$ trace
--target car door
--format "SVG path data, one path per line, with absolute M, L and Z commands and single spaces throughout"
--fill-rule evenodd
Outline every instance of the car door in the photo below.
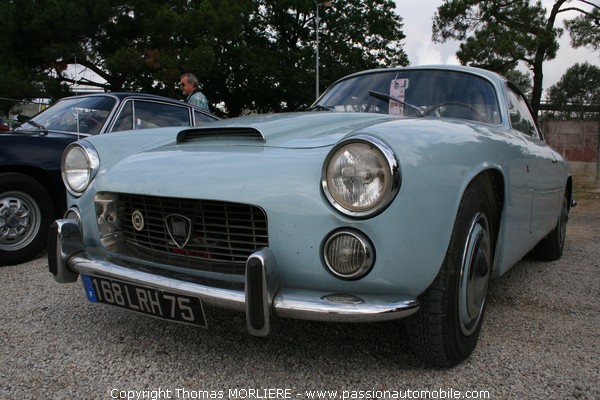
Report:
M 192 126 L 192 115 L 188 106 L 180 105 L 151 100 L 134 99 L 136 100 L 127 100 L 116 119 L 112 131 L 113 132 L 136 129 L 144 129 L 174 126 Z
M 546 144 L 526 100 L 517 89 L 509 85 L 509 113 L 511 126 L 522 138 L 526 143 L 529 154 L 529 160 L 527 166 L 530 175 L 531 193 L 532 202 L 531 207 L 530 231 L 534 236 L 542 232 L 547 232 L 555 226 L 561 205 L 564 187 L 563 183 L 564 170 L 559 160 L 559 155 Z

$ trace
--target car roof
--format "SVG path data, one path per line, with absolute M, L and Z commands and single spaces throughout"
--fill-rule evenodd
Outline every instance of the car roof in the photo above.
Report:
M 421 65 L 413 66 L 380 68 L 361 71 L 341 78 L 340 81 L 353 77 L 367 74 L 395 71 L 426 70 L 442 70 L 451 71 L 466 72 L 482 76 L 494 81 L 505 80 L 504 77 L 495 72 L 476 67 L 459 65 L 443 64 L 433 64 L 429 65 Z
M 157 100 L 181 105 L 183 104 L 199 110 L 199 108 L 179 100 L 159 95 L 150 94 L 146 93 L 132 92 L 104 92 L 100 93 L 89 93 L 65 97 L 57 100 L 81 98 L 99 97 L 104 97 L 109 96 L 114 97 L 121 101 L 128 99 L 134 99 Z

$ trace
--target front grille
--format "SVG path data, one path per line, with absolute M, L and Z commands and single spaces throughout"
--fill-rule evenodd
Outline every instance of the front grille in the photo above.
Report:
M 262 209 L 250 205 L 226 202 L 123 194 L 119 194 L 117 206 L 118 217 L 121 222 L 123 234 L 130 252 L 134 252 L 135 256 L 148 260 L 186 268 L 216 272 L 243 275 L 247 258 L 258 249 L 268 246 L 267 221 L 266 216 Z M 182 226 L 184 221 L 189 220 L 191 233 L 185 246 L 182 232 L 175 225 Z M 132 217 L 135 212 L 137 220 L 137 229 L 134 229 Z M 139 219 L 140 213 L 143 219 L 143 225 L 140 229 Z M 172 239 L 169 228 L 179 244 Z M 167 227 L 167 218 L 171 226 Z M 187 228 L 182 230 L 187 234 Z

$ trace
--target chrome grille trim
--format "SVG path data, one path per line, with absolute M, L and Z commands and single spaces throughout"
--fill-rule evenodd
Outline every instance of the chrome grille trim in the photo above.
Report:
M 251 205 L 219 201 L 173 198 L 125 194 L 118 194 L 117 211 L 125 241 L 113 249 L 117 252 L 155 262 L 186 268 L 215 272 L 243 275 L 246 261 L 251 254 L 264 247 L 268 247 L 267 219 L 263 210 Z M 191 220 L 191 236 L 189 241 L 183 248 L 179 248 L 170 237 L 165 224 L 165 217 L 172 214 L 183 215 Z M 140 232 L 133 228 L 132 214 L 135 210 L 140 211 L 144 219 L 144 227 Z

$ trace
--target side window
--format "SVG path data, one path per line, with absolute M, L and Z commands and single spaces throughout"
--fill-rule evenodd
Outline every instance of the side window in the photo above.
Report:
M 133 115 L 132 106 L 133 102 L 128 100 L 123 108 L 122 108 L 120 113 L 115 122 L 112 132 L 116 132 L 120 131 L 131 130 L 133 129 Z
M 508 108 L 511 126 L 515 129 L 529 136 L 538 138 L 539 136 L 535 122 L 525 99 L 518 93 L 509 87 L 508 93 L 509 95 L 509 101 Z
M 195 110 L 194 109 L 195 122 L 195 126 L 199 126 L 203 125 L 208 122 L 214 122 L 216 119 L 208 115 Z
M 175 126 L 191 126 L 189 109 L 186 107 L 182 107 L 175 105 L 157 102 L 136 100 L 134 110 L 134 129 L 142 129 Z

